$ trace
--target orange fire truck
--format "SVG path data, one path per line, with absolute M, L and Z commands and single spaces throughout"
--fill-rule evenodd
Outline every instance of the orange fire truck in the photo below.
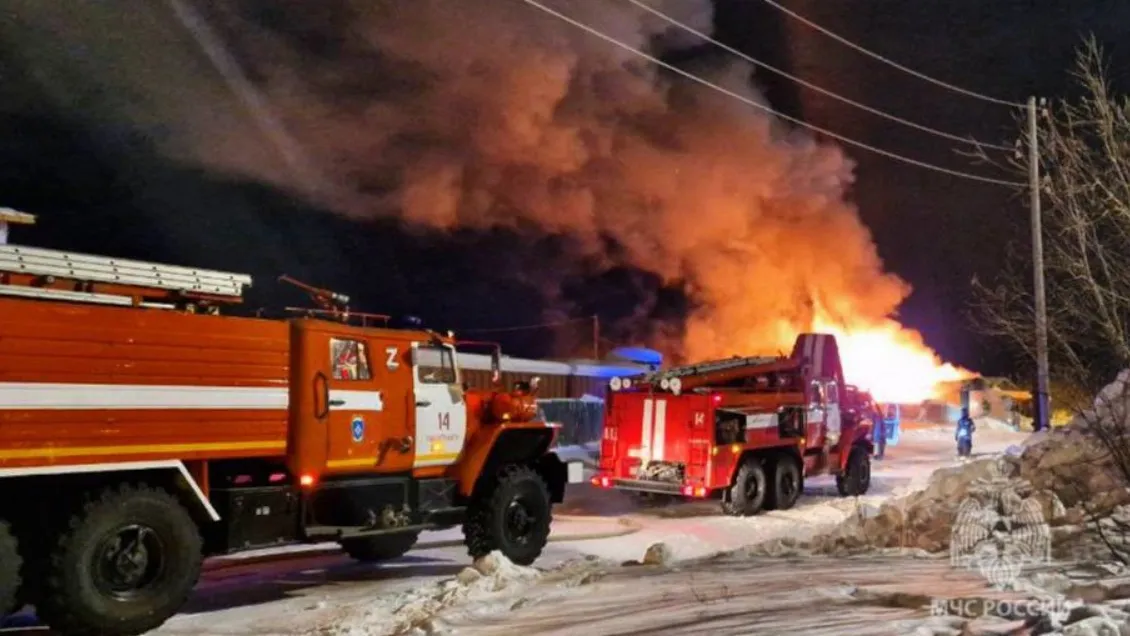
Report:
M 724 512 L 737 516 L 753 515 L 764 509 L 788 509 L 799 499 L 806 475 L 834 474 L 842 496 L 862 495 L 869 489 L 871 457 L 870 420 L 840 408 L 845 389 L 837 343 L 833 335 L 801 334 L 790 357 L 741 357 L 669 369 L 649 374 L 638 380 L 612 378 L 598 472 L 592 479 L 593 485 L 633 492 L 695 498 L 720 498 Z
M 363 326 L 344 306 L 346 298 L 311 288 L 326 312 L 276 319 L 220 316 L 219 307 L 240 301 L 250 276 L 0 244 L 0 494 L 0 614 L 30 602 L 45 623 L 65 634 L 133 635 L 156 628 L 179 609 L 196 583 L 204 556 L 295 542 L 337 541 L 355 559 L 374 562 L 398 557 L 411 548 L 422 531 L 461 525 L 470 554 L 476 558 L 497 549 L 518 564 L 530 564 L 541 554 L 550 530 L 552 504 L 562 502 L 566 483 L 582 481 L 580 464 L 563 463 L 552 450 L 559 427 L 536 419 L 536 379 L 509 389 L 467 390 L 461 381 L 456 344 L 450 334 Z

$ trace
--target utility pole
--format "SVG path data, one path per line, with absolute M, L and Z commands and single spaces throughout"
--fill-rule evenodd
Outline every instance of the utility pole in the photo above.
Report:
M 1047 430 L 1049 426 L 1049 379 L 1048 354 L 1047 316 L 1040 200 L 1040 180 L 1038 146 L 1038 118 L 1037 100 L 1035 96 L 1030 96 L 1028 102 L 1028 116 L 1030 199 L 1033 264 L 1033 270 L 1036 340 L 1037 372 L 1035 414 L 1036 418 L 1035 425 L 1036 430 Z
M 592 317 L 593 325 L 593 360 L 600 361 L 599 352 L 599 340 L 600 336 L 599 319 L 598 315 L 594 314 Z

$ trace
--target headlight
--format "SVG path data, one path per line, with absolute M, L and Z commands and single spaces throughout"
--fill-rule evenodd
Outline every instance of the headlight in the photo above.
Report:
M 613 391 L 619 391 L 622 387 L 622 381 L 620 377 L 615 377 L 610 380 L 610 389 Z
M 622 381 L 622 385 L 623 389 L 627 390 L 628 389 L 632 386 L 632 381 L 628 378 L 623 378 Z
M 660 386 L 661 390 L 668 390 L 670 387 L 670 379 L 665 377 L 661 379 Z
M 681 389 L 681 380 L 678 378 L 671 378 L 669 384 L 669 388 L 674 394 L 678 395 Z

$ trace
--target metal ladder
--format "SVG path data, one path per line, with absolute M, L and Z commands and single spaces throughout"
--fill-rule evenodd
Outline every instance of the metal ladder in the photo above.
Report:
M 691 375 L 696 375 L 740 367 L 767 364 L 779 360 L 779 358 L 763 356 L 759 357 L 745 357 L 707 362 L 668 369 L 651 374 L 644 378 L 644 382 L 652 383 L 667 379 L 679 378 Z
M 80 282 L 125 287 L 132 287 L 161 292 L 166 297 L 178 295 L 217 297 L 226 300 L 237 301 L 242 299 L 244 288 L 252 286 L 252 278 L 248 275 L 222 271 L 201 269 L 12 245 L 0 245 L 0 273 L 73 280 Z M 47 298 L 104 304 L 127 305 L 135 304 L 133 298 L 125 293 L 99 293 L 23 285 L 0 284 L 0 295 Z M 164 306 L 150 303 L 149 306 Z

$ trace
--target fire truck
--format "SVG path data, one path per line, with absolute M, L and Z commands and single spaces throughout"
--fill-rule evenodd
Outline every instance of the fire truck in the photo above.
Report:
M 724 513 L 745 517 L 769 509 L 788 509 L 798 501 L 807 475 L 834 474 L 841 496 L 859 496 L 869 490 L 871 462 L 870 418 L 840 406 L 846 390 L 835 336 L 824 334 L 800 334 L 789 357 L 739 357 L 679 367 L 649 374 L 637 380 L 612 378 L 598 472 L 591 480 L 598 487 L 678 497 L 719 499 Z
M 307 287 L 326 308 L 272 318 L 234 316 L 220 310 L 239 301 L 252 280 L 246 275 L 40 249 L 0 244 L 0 512 L 0 614 L 31 603 L 42 621 L 63 634 L 134 635 L 156 628 L 178 611 L 196 584 L 203 557 L 290 543 L 337 541 L 351 557 L 368 563 L 394 559 L 411 549 L 423 531 L 461 526 L 472 558 L 498 550 L 520 565 L 535 561 L 548 540 L 552 504 L 562 502 L 566 485 L 583 481 L 580 464 L 562 462 L 552 450 L 559 428 L 536 418 L 537 380 L 475 391 L 462 386 L 455 338 L 426 330 L 397 330 L 367 324 L 377 317 L 349 313 L 345 296 Z M 500 354 L 496 347 L 491 358 L 497 380 Z

